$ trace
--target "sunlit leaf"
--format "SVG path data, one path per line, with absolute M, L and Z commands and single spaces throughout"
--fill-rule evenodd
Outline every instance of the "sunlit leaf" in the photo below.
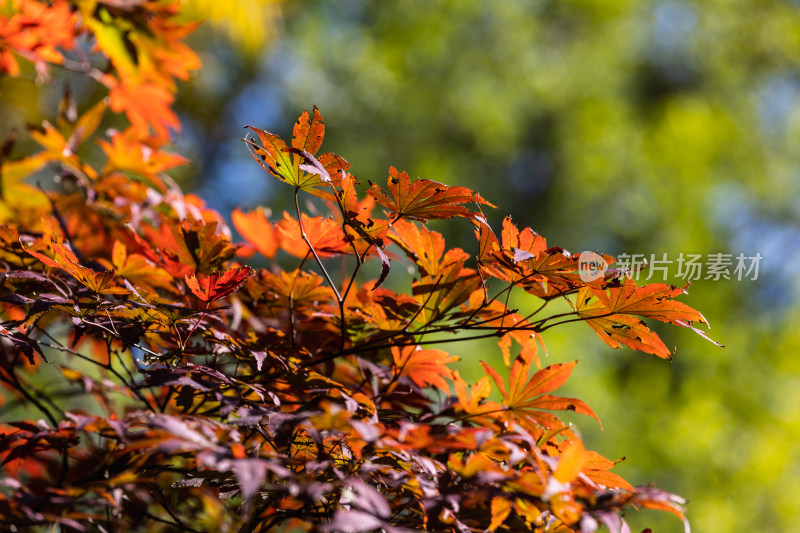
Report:
M 387 186 L 388 195 L 383 192 L 379 186 L 371 183 L 368 192 L 379 203 L 391 211 L 394 217 L 425 221 L 431 219 L 445 219 L 457 216 L 471 218 L 478 215 L 460 204 L 468 203 L 482 204 L 494 207 L 477 193 L 465 187 L 450 187 L 437 182 L 425 179 L 420 179 L 412 181 L 408 174 L 391 167 L 389 171 Z
M 251 272 L 250 267 L 237 267 L 209 275 L 200 274 L 196 275 L 187 275 L 185 278 L 187 284 L 194 295 L 198 297 L 201 301 L 210 302 L 224 297 L 236 291 L 245 283 Z

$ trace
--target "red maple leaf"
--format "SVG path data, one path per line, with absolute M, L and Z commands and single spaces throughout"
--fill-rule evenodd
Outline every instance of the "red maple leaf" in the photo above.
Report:
M 185 278 L 187 284 L 194 295 L 198 297 L 201 301 L 210 302 L 224 297 L 236 291 L 245 283 L 251 271 L 251 267 L 237 267 L 209 275 L 200 274 L 194 275 L 186 275 Z

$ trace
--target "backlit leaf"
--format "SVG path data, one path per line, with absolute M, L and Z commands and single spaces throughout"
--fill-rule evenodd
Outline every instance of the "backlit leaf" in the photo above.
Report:
M 201 274 L 185 276 L 186 283 L 194 295 L 198 297 L 201 301 L 210 302 L 224 297 L 236 291 L 245 283 L 251 272 L 250 267 L 237 267 L 209 275 Z
M 458 357 L 453 356 L 442 350 L 434 349 L 417 349 L 414 345 L 401 348 L 393 347 L 392 353 L 395 370 L 399 375 L 409 377 L 418 387 L 425 387 L 431 385 L 449 394 L 449 387 L 444 378 L 452 378 L 453 374 L 447 363 L 458 361 Z
M 53 253 L 53 259 L 32 249 L 25 249 L 26 252 L 35 257 L 48 266 L 61 269 L 69 273 L 81 283 L 93 291 L 100 294 L 114 294 L 118 295 L 129 294 L 127 289 L 111 286 L 114 276 L 114 271 L 96 271 L 80 264 L 77 257 L 67 244 L 51 242 L 50 247 Z
M 412 181 L 408 174 L 391 167 L 389 171 L 387 186 L 388 195 L 383 192 L 379 186 L 371 183 L 368 192 L 379 203 L 391 211 L 394 217 L 425 221 L 431 219 L 445 219 L 457 216 L 469 218 L 479 215 L 460 204 L 470 203 L 483 204 L 494 207 L 477 193 L 465 187 L 450 187 L 437 182 L 425 179 L 420 179 Z
M 507 409 L 505 416 L 507 423 L 517 422 L 535 433 L 542 433 L 537 429 L 539 425 L 549 429 L 563 425 L 559 420 L 549 413 L 543 412 L 542 409 L 551 410 L 572 410 L 592 417 L 599 422 L 598 418 L 586 404 L 578 400 L 553 396 L 546 394 L 561 386 L 569 376 L 577 362 L 551 365 L 537 372 L 529 378 L 529 364 L 517 359 L 510 369 L 508 389 L 505 385 L 498 372 L 481 360 L 481 364 L 486 373 L 495 383 L 503 398 L 503 403 Z
M 279 247 L 279 239 L 278 234 L 275 230 L 273 225 L 269 222 L 263 209 L 259 208 L 248 213 L 243 212 L 237 208 L 232 212 L 232 220 L 234 225 L 241 235 L 261 253 L 266 258 L 273 259 Z
M 349 244 L 346 240 L 340 225 L 334 219 L 319 217 L 309 217 L 301 213 L 302 228 L 296 219 L 292 218 L 288 213 L 284 212 L 284 218 L 276 224 L 281 249 L 296 257 L 303 258 L 310 253 L 309 245 L 303 238 L 303 233 L 319 257 L 330 257 L 337 254 L 347 253 L 352 251 Z

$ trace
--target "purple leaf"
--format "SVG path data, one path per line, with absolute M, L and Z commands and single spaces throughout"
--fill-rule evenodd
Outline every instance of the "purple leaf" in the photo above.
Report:
M 324 166 L 309 152 L 292 147 L 291 147 L 286 150 L 292 153 L 294 153 L 305 159 L 306 163 L 299 165 L 299 168 L 311 174 L 319 175 L 323 182 L 331 182 L 331 178 L 330 175 Z
M 231 469 L 236 476 L 244 500 L 248 500 L 258 491 L 265 481 L 267 466 L 263 460 L 255 458 L 240 459 L 235 461 Z
M 391 509 L 386 500 L 376 489 L 366 484 L 361 480 L 354 480 L 348 484 L 349 489 L 355 493 L 350 499 L 352 504 L 357 507 L 374 515 L 384 518 L 388 518 L 391 514 Z
M 535 255 L 527 251 L 517 248 L 512 248 L 513 254 L 513 259 L 514 263 L 518 263 L 530 259 L 535 258 Z
M 219 450 L 220 448 L 217 444 L 212 442 L 198 432 L 190 428 L 182 421 L 175 417 L 168 415 L 161 414 L 157 415 L 153 415 L 151 419 L 154 426 L 159 427 L 167 431 L 177 438 L 188 444 L 191 444 L 190 449 L 198 449 Z
M 372 289 L 373 291 L 379 287 L 383 282 L 386 278 L 389 272 L 390 268 L 390 262 L 389 257 L 385 254 L 381 248 L 376 246 L 375 248 L 381 260 L 382 266 L 381 274 L 378 280 Z
M 621 519 L 619 515 L 613 512 L 607 511 L 599 511 L 594 513 L 594 515 L 602 524 L 606 526 L 611 533 L 630 533 L 630 530 L 625 522 Z
M 252 354 L 256 360 L 257 366 L 257 370 L 260 371 L 262 370 L 262 366 L 264 361 L 265 360 L 267 355 L 266 351 L 258 351 L 256 352 L 252 352 Z
M 34 353 L 38 353 L 46 361 L 39 345 L 25 334 L 19 331 L 11 331 L 1 326 L 0 327 L 0 334 L 10 340 L 27 358 L 31 365 L 35 365 L 35 358 Z
M 360 511 L 353 510 L 349 511 L 337 511 L 332 521 L 321 527 L 321 531 L 331 532 L 354 533 L 373 530 L 381 527 L 382 521 L 370 514 Z

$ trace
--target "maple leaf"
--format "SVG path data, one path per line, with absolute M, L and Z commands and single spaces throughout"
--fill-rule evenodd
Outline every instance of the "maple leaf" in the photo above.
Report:
M 496 207 L 485 200 L 477 193 L 465 187 L 452 187 L 430 180 L 424 179 L 412 180 L 406 172 L 400 172 L 394 167 L 390 167 L 387 185 L 388 195 L 384 194 L 380 187 L 371 182 L 367 192 L 379 203 L 390 210 L 394 217 L 418 220 L 425 222 L 430 219 L 447 219 L 457 216 L 469 218 L 473 218 L 479 214 L 472 212 L 460 204 L 471 203 L 483 204 L 492 207 Z
M 117 239 L 112 246 L 111 262 L 109 266 L 114 269 L 117 276 L 131 281 L 141 289 L 144 289 L 151 293 L 155 293 L 155 287 L 167 290 L 172 290 L 172 276 L 163 269 L 156 266 L 144 256 L 136 253 L 128 254 L 126 245 Z
M 119 295 L 130 294 L 128 290 L 123 288 L 110 286 L 114 278 L 114 270 L 99 272 L 87 267 L 80 265 L 78 258 L 66 244 L 51 241 L 50 246 L 54 255 L 52 259 L 43 254 L 25 247 L 25 251 L 46 265 L 66 271 L 78 280 L 82 284 L 91 290 L 99 294 L 115 294 Z
M 355 294 L 355 301 L 349 303 L 348 307 L 356 311 L 348 317 L 348 322 L 355 320 L 369 323 L 379 330 L 390 331 L 399 331 L 408 325 L 408 321 L 419 308 L 419 304 L 411 296 L 404 294 L 399 294 L 384 288 L 369 290 L 363 287 Z
M 628 490 L 634 490 L 634 487 L 619 475 L 608 471 L 616 465 L 616 461 L 611 461 L 595 451 L 585 450 L 584 455 L 584 464 L 581 472 L 592 481 L 608 488 L 612 488 Z
M 140 252 L 153 262 L 162 267 L 174 277 L 183 277 L 197 270 L 195 261 L 187 247 L 185 240 L 176 235 L 178 231 L 173 229 L 171 224 L 163 223 L 157 228 L 147 225 L 142 225 L 147 239 L 142 238 L 133 228 L 129 227 L 131 236 L 138 247 Z
M 687 323 L 697 322 L 708 324 L 702 314 L 684 303 L 672 300 L 677 296 L 687 293 L 685 288 L 659 283 L 654 283 L 639 287 L 632 278 L 626 278 L 620 286 L 611 286 L 606 290 L 595 288 L 591 290 L 602 305 L 612 313 L 617 313 L 635 315 L 683 326 Z
M 263 209 L 259 208 L 246 214 L 237 208 L 232 212 L 232 220 L 234 225 L 241 235 L 265 257 L 273 259 L 279 247 L 279 237 L 273 226 L 269 221 Z
M 73 125 L 63 120 L 58 121 L 61 131 L 47 121 L 43 122 L 41 128 L 29 128 L 31 137 L 46 149 L 38 155 L 45 161 L 59 162 L 65 167 L 75 169 L 93 179 L 97 177 L 97 172 L 89 165 L 82 163 L 80 159 L 75 152 L 96 129 L 99 125 L 106 108 L 105 101 L 100 101 L 99 103 L 75 120 Z
M 318 151 L 323 141 L 325 133 L 325 127 L 324 122 L 318 108 L 314 106 L 311 118 L 307 110 L 303 112 L 294 125 L 293 132 L 292 147 L 309 153 L 313 155 Z
M 588 284 L 581 279 L 578 270 L 579 255 L 574 255 L 559 247 L 554 247 L 546 250 L 534 258 L 528 258 L 524 252 L 519 260 L 523 273 L 523 279 L 518 283 L 525 291 L 544 299 L 550 299 L 573 291 L 578 288 Z M 600 278 L 593 284 L 601 284 L 604 280 Z M 516 256 L 520 257 L 519 251 Z
M 181 126 L 178 118 L 171 108 L 174 98 L 167 89 L 160 85 L 144 81 L 138 82 L 126 80 L 118 81 L 109 75 L 105 75 L 104 82 L 109 88 L 109 108 L 116 113 L 125 112 L 131 124 L 131 129 L 136 137 L 145 138 L 150 135 L 151 126 L 159 140 L 165 141 L 169 139 L 169 129 L 180 132 Z
M 589 288 L 585 287 L 577 293 L 575 308 L 578 314 L 600 337 L 606 344 L 613 348 L 619 348 L 621 344 L 637 350 L 656 355 L 662 358 L 669 358 L 672 354 L 657 334 L 650 329 L 643 320 L 629 315 L 615 314 L 599 300 L 594 298 Z
M 427 228 L 408 221 L 398 220 L 392 226 L 394 233 L 389 233 L 389 239 L 396 243 L 417 266 L 423 276 L 434 276 L 439 273 L 441 260 L 444 254 L 445 246 L 444 238 L 440 233 L 428 230 Z
M 329 200 L 335 199 L 332 193 L 319 187 L 339 186 L 341 178 L 340 174 L 350 168 L 349 163 L 339 156 L 328 152 L 318 158 L 314 157 L 323 140 L 325 130 L 321 115 L 315 105 L 311 117 L 306 110 L 298 120 L 294 128 L 294 135 L 291 148 L 277 135 L 252 126 L 246 126 L 258 135 L 261 145 L 248 138 L 242 139 L 246 144 L 253 157 L 264 170 L 290 185 L 316 196 Z
M 497 496 L 491 499 L 491 521 L 487 531 L 492 532 L 498 529 L 505 521 L 512 509 L 512 500 L 502 496 Z
M 501 236 L 503 248 L 514 253 L 514 262 L 520 262 L 522 258 L 537 257 L 547 249 L 546 239 L 527 227 L 520 232 L 516 226 L 511 221 L 511 217 L 506 217 L 503 222 Z
M 629 277 L 622 284 L 604 289 L 596 287 L 583 287 L 576 296 L 575 309 L 610 347 L 618 348 L 620 343 L 634 349 L 653 354 L 666 359 L 672 355 L 658 336 L 641 320 L 631 315 L 653 319 L 689 328 L 713 343 L 719 345 L 700 330 L 691 326 L 693 322 L 707 323 L 706 319 L 697 311 L 682 302 L 673 301 L 674 297 L 685 293 L 684 289 L 669 285 L 658 283 L 639 286 Z
M 348 237 L 358 254 L 362 255 L 372 246 L 383 248 L 386 235 L 390 228 L 389 220 L 375 218 L 371 216 L 375 203 L 374 197 L 368 196 L 363 199 L 359 200 L 355 190 L 356 181 L 351 174 L 343 174 L 340 184 L 341 189 L 337 191 L 337 204 L 329 202 L 332 211 L 337 222 L 343 225 Z
M 59 64 L 64 58 L 58 47 L 71 51 L 74 46 L 74 39 L 76 35 L 77 14 L 72 12 L 69 2 L 62 0 L 56 0 L 48 4 L 30 0 L 18 0 L 14 6 L 17 12 L 8 17 L 0 16 L 0 72 L 6 72 L 13 77 L 20 74 L 19 65 L 11 50 L 36 63 L 38 67 L 44 69 L 46 62 Z
M 635 505 L 639 505 L 645 508 L 665 511 L 671 513 L 679 518 L 683 521 L 685 532 L 690 533 L 690 527 L 684 513 L 686 500 L 674 494 L 652 487 L 637 487 L 636 491 L 627 503 Z
M 142 139 L 134 136 L 132 131 L 112 134 L 110 143 L 104 140 L 97 141 L 108 158 L 102 172 L 107 175 L 117 171 L 131 172 L 145 177 L 155 184 L 162 192 L 166 192 L 166 187 L 158 175 L 176 166 L 188 164 L 188 160 L 180 155 L 167 152 L 159 148 L 161 142 L 154 138 Z
M 476 227 L 475 233 L 479 241 L 479 250 L 478 261 L 481 272 L 509 283 L 520 285 L 525 291 L 544 299 L 550 299 L 572 291 L 587 284 L 580 279 L 578 271 L 578 256 L 573 255 L 558 247 L 548 248 L 546 239 L 529 228 L 525 228 L 520 232 L 508 216 L 504 220 L 501 234 L 502 245 L 486 222 L 481 216 L 474 220 Z M 609 262 L 613 262 L 612 258 L 605 256 Z
M 103 2 L 95 9 L 94 4 L 81 4 L 77 6 L 83 11 L 83 22 L 94 35 L 99 50 L 105 53 L 122 81 L 129 83 L 147 82 L 162 87 L 172 94 L 175 90 L 174 76 L 187 81 L 190 71 L 199 68 L 200 61 L 197 55 L 180 40 L 198 27 L 199 23 L 183 23 L 174 20 L 177 10 L 177 4 L 146 2 L 132 0 L 128 2 Z M 136 12 L 136 23 L 132 24 L 115 8 Z
M 577 362 L 551 365 L 537 372 L 528 380 L 530 364 L 518 359 L 512 365 L 509 376 L 509 385 L 507 389 L 498 372 L 481 360 L 481 365 L 497 386 L 503 398 L 503 403 L 506 407 L 505 420 L 510 427 L 515 421 L 533 433 L 541 434 L 540 426 L 550 429 L 564 425 L 554 415 L 541 410 L 569 410 L 592 417 L 600 423 L 599 419 L 590 407 L 581 400 L 559 397 L 547 394 L 562 385 L 566 381 Z
M 426 276 L 412 283 L 412 294 L 423 308 L 416 318 L 419 323 L 426 324 L 443 317 L 452 308 L 460 305 L 468 299 L 480 286 L 480 279 L 475 271 L 464 267 L 464 263 L 469 256 L 461 249 L 455 248 L 448 251 L 443 258 L 441 266 L 436 276 Z
M 309 246 L 303 238 L 303 232 L 319 257 L 330 257 L 337 254 L 348 253 L 351 249 L 340 226 L 334 219 L 319 217 L 309 217 L 301 212 L 302 230 L 299 222 L 284 211 L 284 218 L 276 224 L 280 238 L 280 245 L 283 250 L 296 257 L 303 258 L 309 253 Z
M 186 275 L 185 280 L 192 293 L 202 301 L 209 302 L 222 298 L 236 291 L 245 283 L 251 272 L 251 267 L 237 267 L 209 275 L 200 274 L 196 275 Z
M 584 468 L 586 459 L 585 452 L 585 448 L 581 440 L 575 440 L 567 444 L 559 457 L 557 468 L 553 473 L 553 477 L 560 483 L 568 483 L 574 481 Z
M 190 217 L 179 224 L 177 224 L 165 217 L 157 228 L 146 224 L 142 225 L 146 238 L 142 238 L 131 228 L 131 235 L 143 255 L 166 270 L 175 277 L 181 278 L 195 272 L 207 272 L 218 270 L 223 263 L 234 255 L 237 247 L 231 244 L 229 236 L 220 229 L 220 225 L 217 221 L 208 222 L 195 220 Z M 189 207 L 186 202 L 178 207 L 185 208 Z
M 21 352 L 26 356 L 28 361 L 31 365 L 35 365 L 35 353 L 38 353 L 44 359 L 44 355 L 38 343 L 27 336 L 24 332 L 16 330 L 8 330 L 0 324 L 0 336 L 4 337 L 9 341 Z
M 172 77 L 188 81 L 191 71 L 200 68 L 201 61 L 195 52 L 180 40 L 200 27 L 200 21 L 189 23 L 178 22 L 171 18 L 177 14 L 177 4 L 164 4 L 142 3 L 144 8 L 159 16 L 150 16 L 146 28 L 128 33 L 127 37 L 135 51 L 139 74 L 142 78 L 151 80 L 167 88 L 171 91 L 175 91 L 175 83 Z
M 296 305 L 314 306 L 321 302 L 329 302 L 334 296 L 333 291 L 325 285 L 324 279 L 316 273 L 303 271 L 298 269 L 291 272 L 282 271 L 277 274 L 263 270 L 259 271 L 257 276 L 253 278 L 252 289 L 248 283 L 248 290 L 260 297 L 265 297 L 272 300 L 272 305 L 288 308 L 290 299 Z
M 494 425 L 492 415 L 503 411 L 503 407 L 498 403 L 485 401 L 491 393 L 491 386 L 489 376 L 485 376 L 479 379 L 475 385 L 468 392 L 467 385 L 456 369 L 453 373 L 453 381 L 459 408 L 470 416 L 470 420 L 479 424 L 489 427 Z
M 458 357 L 453 356 L 442 350 L 434 349 L 423 349 L 413 346 L 407 346 L 402 348 L 392 347 L 393 361 L 397 375 L 409 377 L 418 387 L 425 387 L 431 385 L 449 394 L 449 387 L 444 378 L 452 379 L 453 374 L 447 363 L 458 361 Z
M 0 156 L 0 220 L 5 221 L 17 215 L 17 210 L 33 210 L 37 212 L 44 212 L 50 205 L 50 201 L 47 195 L 41 190 L 22 181 L 26 177 L 39 169 L 47 163 L 47 154 L 40 153 L 23 159 L 12 161 L 5 161 Z

